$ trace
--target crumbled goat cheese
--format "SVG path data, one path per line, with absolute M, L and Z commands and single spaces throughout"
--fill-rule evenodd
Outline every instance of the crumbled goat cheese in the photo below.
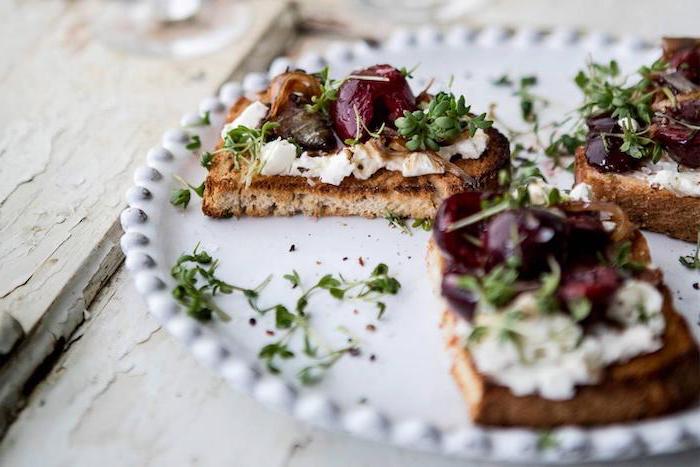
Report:
M 263 166 L 260 173 L 263 175 L 285 175 L 289 174 L 293 163 L 296 159 L 296 146 L 288 141 L 279 138 L 263 145 L 260 156 Z
M 244 126 L 248 128 L 254 129 L 259 127 L 266 116 L 268 112 L 268 106 L 259 101 L 255 101 L 249 105 L 231 122 L 226 124 L 221 131 L 221 137 L 225 138 L 229 131 L 239 126 Z
M 454 143 L 440 148 L 438 154 L 444 159 L 449 161 L 453 156 L 458 154 L 461 155 L 462 159 L 478 159 L 487 148 L 489 137 L 482 129 L 478 129 L 472 137 L 461 138 Z

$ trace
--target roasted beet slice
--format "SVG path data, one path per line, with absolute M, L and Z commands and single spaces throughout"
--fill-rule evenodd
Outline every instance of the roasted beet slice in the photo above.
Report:
M 383 123 L 389 124 L 402 115 L 404 111 L 413 111 L 416 107 L 415 98 L 404 76 L 395 68 L 389 65 L 377 65 L 353 72 L 352 76 L 380 77 L 383 81 L 349 78 L 339 87 L 337 99 L 331 103 L 331 120 L 338 135 L 342 140 L 355 138 L 364 134 L 364 128 L 358 131 L 357 124 L 358 116 L 362 125 L 370 129 L 376 129 Z
M 456 221 L 467 217 L 478 212 L 481 208 L 482 194 L 477 192 L 463 192 L 447 198 L 441 205 L 436 216 L 433 230 L 434 238 L 439 248 L 451 258 L 452 262 L 457 264 L 461 269 L 463 271 L 478 267 L 482 264 L 483 256 L 483 250 L 472 241 L 480 236 L 481 226 L 476 224 L 454 231 L 448 231 L 451 225 Z
M 483 237 L 484 248 L 488 258 L 486 265 L 488 269 L 503 263 L 510 257 L 515 256 L 520 257 L 520 277 L 524 279 L 535 278 L 541 273 L 549 269 L 548 258 L 551 257 L 560 262 L 564 259 L 567 242 L 567 230 L 565 219 L 549 211 L 542 209 L 525 208 L 504 212 L 497 215 L 487 224 Z

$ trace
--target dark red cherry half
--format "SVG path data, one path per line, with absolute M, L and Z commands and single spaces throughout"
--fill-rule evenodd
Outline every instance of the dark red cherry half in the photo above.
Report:
M 468 239 L 478 239 L 481 232 L 481 225 L 476 224 L 454 231 L 448 231 L 451 225 L 456 221 L 463 219 L 480 211 L 481 210 L 482 192 L 463 192 L 447 198 L 441 205 L 436 216 L 433 229 L 433 236 L 439 248 L 455 262 L 467 269 L 480 267 L 483 260 L 483 250 Z
M 684 75 L 687 79 L 696 84 L 700 84 L 700 46 L 696 45 L 693 47 L 689 47 L 678 50 L 670 57 L 670 66 Z
M 596 211 L 582 211 L 580 212 L 567 212 L 568 238 L 568 262 L 592 264 L 598 261 L 596 253 L 603 251 L 610 241 L 609 234 L 605 229 L 600 218 L 600 213 Z
M 591 305 L 591 312 L 586 321 L 591 322 L 604 318 L 606 309 L 613 295 L 622 283 L 622 278 L 617 270 L 613 267 L 601 265 L 575 267 L 564 272 L 558 294 L 559 298 L 565 303 L 572 302 L 581 299 L 587 299 Z
M 615 172 L 620 173 L 636 169 L 640 165 L 640 161 L 624 153 L 620 149 L 622 143 L 622 139 L 618 137 L 604 136 L 603 133 L 610 133 L 621 134 L 622 130 L 618 125 L 616 120 L 606 115 L 601 115 L 588 118 L 586 122 L 589 132 L 585 149 L 585 155 L 589 164 L 604 172 Z
M 457 313 L 460 316 L 468 321 L 472 321 L 478 300 L 478 295 L 471 290 L 459 286 L 459 280 L 462 274 L 452 273 L 448 273 L 442 277 L 441 290 L 442 295 L 450 305 L 450 309 Z
M 387 81 L 380 81 L 357 79 L 349 79 L 340 86 L 336 100 L 331 103 L 330 116 L 335 130 L 341 140 L 356 138 L 358 134 L 364 134 L 364 129 L 358 132 L 357 123 L 358 115 L 362 125 L 370 129 L 376 129 L 383 123 L 389 124 L 403 115 L 404 111 L 413 111 L 416 107 L 415 98 L 404 76 L 395 68 L 389 65 L 376 65 L 371 67 L 353 72 L 352 75 L 361 76 L 380 77 Z
M 669 156 L 677 162 L 691 168 L 700 168 L 700 133 L 696 130 L 689 128 L 679 123 L 669 122 L 662 118 L 654 123 L 651 132 L 652 138 L 660 143 L 666 150 Z
M 621 151 L 622 139 L 617 137 L 606 137 L 600 134 L 596 134 L 588 136 L 585 149 L 585 155 L 588 163 L 603 172 L 610 172 L 621 173 L 634 170 L 640 166 L 641 161 Z
M 484 249 L 487 256 L 486 267 L 490 269 L 505 262 L 509 257 L 516 256 L 520 258 L 520 277 L 524 279 L 536 278 L 542 272 L 549 270 L 548 258 L 551 257 L 559 262 L 564 259 L 567 242 L 567 229 L 566 222 L 563 217 L 543 209 L 525 208 L 501 213 L 492 218 L 485 228 L 483 236 Z
M 686 100 L 679 99 L 678 105 L 670 108 L 665 112 L 676 119 L 695 125 L 700 125 L 700 96 L 695 93 L 694 98 Z
M 617 124 L 617 120 L 612 118 L 606 114 L 595 116 L 589 117 L 586 121 L 586 125 L 589 131 L 589 134 L 597 134 L 603 132 L 609 133 L 616 131 L 621 131 L 620 127 Z

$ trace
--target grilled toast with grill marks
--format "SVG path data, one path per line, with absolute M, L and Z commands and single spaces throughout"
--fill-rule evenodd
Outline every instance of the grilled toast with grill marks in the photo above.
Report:
M 674 310 L 670 292 L 666 286 L 662 286 L 663 300 L 662 312 L 667 324 L 662 338 L 663 346 L 656 352 L 641 355 L 626 361 L 607 366 L 599 384 L 578 386 L 574 397 L 566 400 L 551 400 L 536 395 L 516 396 L 506 387 L 497 384 L 478 371 L 473 360 L 456 332 L 457 318 L 447 305 L 442 312 L 441 325 L 452 360 L 452 373 L 468 405 L 470 415 L 474 422 L 485 425 L 502 426 L 522 426 L 545 428 L 562 425 L 596 425 L 617 423 L 663 415 L 686 407 L 699 397 L 700 391 L 700 357 L 697 346 L 683 317 Z M 446 264 L 437 245 L 431 240 L 428 250 L 428 271 L 438 284 Z M 632 242 L 631 257 L 634 261 L 649 261 L 649 252 L 646 239 L 637 231 Z
M 647 182 L 624 174 L 606 173 L 597 170 L 588 163 L 585 156 L 585 147 L 577 147 L 575 162 L 575 175 L 576 183 L 587 183 L 591 188 L 593 199 L 612 202 L 620 206 L 634 223 L 645 229 L 661 233 L 689 242 L 695 242 L 697 238 L 697 233 L 700 229 L 700 198 L 688 196 L 680 196 L 664 188 L 652 186 Z
M 206 180 L 203 203 L 203 212 L 210 217 L 253 216 L 287 216 L 299 214 L 311 216 L 341 216 L 384 217 L 388 211 L 398 216 L 417 218 L 432 218 L 442 200 L 453 194 L 466 190 L 487 190 L 497 187 L 499 170 L 510 167 L 510 153 L 508 140 L 498 130 L 492 128 L 485 130 L 489 138 L 486 150 L 478 159 L 464 159 L 454 162 L 467 176 L 466 180 L 450 173 L 405 177 L 399 172 L 381 169 L 365 181 L 352 176 L 346 177 L 339 186 L 317 182 L 311 184 L 305 177 L 276 175 L 272 176 L 257 175 L 247 188 L 237 172 L 231 169 L 231 156 L 225 153 L 218 153 L 214 157 Z M 232 122 L 250 101 L 242 97 L 231 107 L 227 121 Z

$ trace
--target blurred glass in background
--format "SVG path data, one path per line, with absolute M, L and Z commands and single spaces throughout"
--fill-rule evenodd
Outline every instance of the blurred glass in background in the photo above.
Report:
M 126 51 L 150 55 L 176 57 L 188 57 L 200 55 L 218 50 L 242 35 L 251 26 L 251 3 L 230 0 L 106 0 L 96 23 L 96 35 L 109 45 Z
M 357 5 L 371 14 L 381 14 L 389 21 L 396 23 L 418 24 L 432 22 L 448 22 L 460 16 L 467 14 L 485 4 L 489 0 L 353 0 Z

